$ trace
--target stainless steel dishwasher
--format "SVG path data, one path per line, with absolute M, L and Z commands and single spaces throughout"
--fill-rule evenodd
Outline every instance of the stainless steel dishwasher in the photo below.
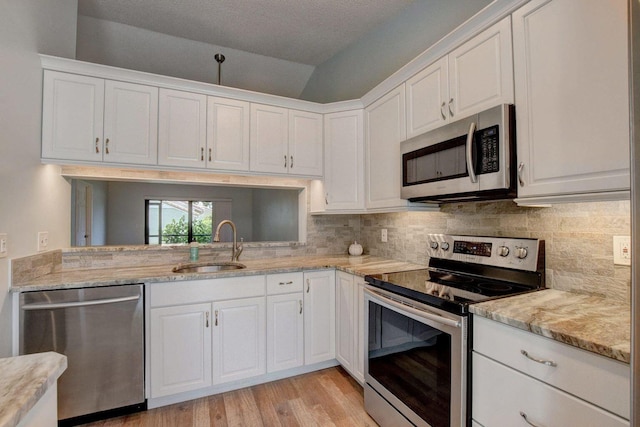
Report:
M 67 424 L 144 409 L 146 405 L 144 395 L 144 346 L 143 285 L 138 284 L 89 288 L 25 292 L 20 295 L 20 355 L 53 350 L 68 357 L 68 368 L 58 380 L 58 418 Z

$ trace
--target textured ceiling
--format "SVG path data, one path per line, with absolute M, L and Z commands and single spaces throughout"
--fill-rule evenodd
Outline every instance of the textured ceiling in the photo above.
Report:
M 129 25 L 165 34 L 314 66 L 324 62 L 415 0 L 179 0 L 78 0 L 78 14 Z

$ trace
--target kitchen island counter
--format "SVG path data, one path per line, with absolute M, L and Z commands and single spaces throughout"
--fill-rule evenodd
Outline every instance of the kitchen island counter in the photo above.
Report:
M 487 318 L 617 360 L 626 363 L 630 363 L 630 335 L 631 313 L 630 305 L 608 298 L 549 289 L 481 303 L 471 306 L 470 310 L 474 315 Z
M 0 427 L 12 427 L 17 425 L 27 417 L 29 413 L 46 393 L 55 386 L 59 377 L 67 367 L 67 357 L 54 352 L 48 352 L 0 359 L 0 400 Z

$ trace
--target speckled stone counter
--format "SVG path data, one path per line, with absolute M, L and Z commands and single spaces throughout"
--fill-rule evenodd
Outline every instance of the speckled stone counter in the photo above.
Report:
M 366 255 L 356 257 L 345 255 L 334 256 L 321 256 L 287 257 L 240 261 L 246 268 L 238 270 L 223 271 L 212 273 L 173 273 L 171 269 L 177 265 L 171 264 L 157 266 L 122 268 L 82 269 L 67 270 L 46 274 L 26 281 L 22 283 L 13 283 L 12 292 L 104 286 L 135 283 L 151 283 L 212 278 L 230 277 L 332 268 L 361 276 L 380 273 L 424 268 L 427 266 L 400 261 L 392 260 Z
M 631 314 L 630 306 L 605 298 L 550 289 L 542 291 L 484 302 L 471 306 L 470 310 L 475 315 L 484 317 L 525 330 L 589 351 L 630 364 L 630 336 Z
M 55 384 L 58 378 L 67 368 L 67 357 L 57 353 L 51 352 L 40 353 L 0 359 L 0 427 L 12 427 L 17 425 L 38 402 L 41 397 Z

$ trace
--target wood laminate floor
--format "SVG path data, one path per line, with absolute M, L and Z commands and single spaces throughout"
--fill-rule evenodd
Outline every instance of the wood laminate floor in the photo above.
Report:
M 114 427 L 127 426 L 153 427 L 226 426 L 267 426 L 360 426 L 373 427 L 378 425 L 364 410 L 362 387 L 339 366 L 307 374 L 190 401 L 84 425 L 93 427 L 102 426 Z

